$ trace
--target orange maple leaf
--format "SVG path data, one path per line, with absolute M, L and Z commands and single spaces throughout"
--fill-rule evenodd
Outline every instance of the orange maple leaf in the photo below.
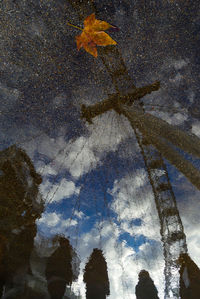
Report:
M 82 47 L 89 53 L 95 57 L 99 56 L 98 55 L 96 45 L 104 46 L 111 45 L 116 45 L 117 43 L 106 33 L 104 31 L 113 26 L 108 23 L 104 21 L 98 20 L 95 18 L 95 14 L 93 13 L 84 20 L 84 29 L 82 29 L 69 23 L 67 24 L 82 30 L 82 33 L 78 36 L 76 36 L 76 41 L 78 50 Z

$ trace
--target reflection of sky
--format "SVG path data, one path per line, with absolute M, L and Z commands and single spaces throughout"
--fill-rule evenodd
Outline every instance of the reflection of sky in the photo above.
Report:
M 81 103 L 92 104 L 105 98 L 114 91 L 111 81 L 101 61 L 82 51 L 78 52 L 74 40 L 77 31 L 66 26 L 66 20 L 81 26 L 76 14 L 67 2 L 39 1 L 18 2 L 18 8 L 10 1 L 1 4 L 1 14 L 2 42 L 0 66 L 1 123 L 1 150 L 14 143 L 24 148 L 31 157 L 38 172 L 43 175 L 43 184 L 39 187 L 43 197 L 46 201 L 46 209 L 38 223 L 38 232 L 47 236 L 62 233 L 70 237 L 71 242 L 79 254 L 83 263 L 95 247 L 101 247 L 104 251 L 107 261 L 111 288 L 110 298 L 132 298 L 139 271 L 144 268 L 149 270 L 162 298 L 163 290 L 163 259 L 159 231 L 159 223 L 152 193 L 139 149 L 128 122 L 121 116 L 109 112 L 95 119 L 93 125 L 89 125 L 79 119 Z M 117 41 L 128 70 L 137 85 L 149 84 L 157 79 L 161 80 L 161 90 L 144 98 L 146 109 L 157 116 L 200 137 L 199 107 L 198 99 L 199 89 L 199 33 L 198 3 L 181 1 L 165 1 L 161 3 L 150 1 L 119 1 L 96 1 L 100 17 L 119 27 L 120 31 L 111 35 Z M 185 230 L 190 254 L 196 263 L 200 265 L 198 250 L 200 245 L 199 230 L 199 193 L 173 166 L 167 165 Z M 74 288 L 83 288 L 81 277 Z M 197 159 L 194 165 L 199 166 Z

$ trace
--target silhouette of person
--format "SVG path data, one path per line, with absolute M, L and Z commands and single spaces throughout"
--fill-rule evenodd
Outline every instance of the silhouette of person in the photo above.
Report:
M 139 280 L 135 290 L 136 296 L 137 299 L 159 299 L 158 295 L 157 294 L 158 292 L 154 284 L 154 283 L 149 274 L 148 271 L 145 270 L 141 270 L 138 276 L 139 276 Z
M 110 293 L 109 286 L 109 282 L 107 270 L 107 264 L 102 252 L 102 250 L 95 248 L 92 253 L 88 262 L 85 267 L 84 277 L 84 281 L 86 284 L 86 298 L 89 299 L 105 299 L 107 294 L 108 296 Z
M 59 246 L 55 251 L 48 259 L 45 272 L 46 277 L 48 285 L 48 291 L 51 299 L 61 299 L 64 295 L 66 287 L 66 285 L 71 285 L 73 280 L 72 261 L 72 248 L 69 242 L 69 240 L 63 237 L 59 237 Z
M 9 249 L 7 253 L 8 253 L 6 258 L 7 270 L 7 279 L 12 280 L 13 280 L 15 274 L 18 273 L 26 273 L 30 272 L 30 257 L 32 250 L 34 246 L 34 238 L 36 234 L 37 231 L 36 224 L 32 224 L 27 227 L 17 234 L 13 234 L 12 238 L 10 238 Z
M 200 270 L 198 267 L 190 257 L 188 254 L 184 253 L 185 254 L 181 254 L 178 261 L 180 265 L 180 271 L 179 269 L 180 277 L 180 293 L 181 299 L 199 299 L 200 297 Z

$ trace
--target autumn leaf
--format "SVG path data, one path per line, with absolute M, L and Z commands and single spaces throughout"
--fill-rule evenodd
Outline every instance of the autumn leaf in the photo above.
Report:
M 116 45 L 117 43 L 106 33 L 103 31 L 115 26 L 113 26 L 108 23 L 104 21 L 98 20 L 95 18 L 95 14 L 93 13 L 84 20 L 84 29 L 82 29 L 69 23 L 67 24 L 69 25 L 82 30 L 82 33 L 78 36 L 76 36 L 76 41 L 78 50 L 83 47 L 86 51 L 95 57 L 99 56 L 98 55 L 96 45 L 103 46 L 112 45 Z

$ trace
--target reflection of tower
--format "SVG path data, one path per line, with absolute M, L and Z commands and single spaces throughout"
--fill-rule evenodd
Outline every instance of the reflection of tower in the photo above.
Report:
M 40 217 L 40 215 L 43 210 L 43 204 L 41 199 L 38 194 L 38 186 L 42 180 L 40 176 L 36 172 L 30 159 L 24 151 L 14 146 L 12 146 L 7 149 L 0 152 L 0 230 L 1 240 L 4 239 L 4 245 L 3 260 L 1 260 L 1 285 L 5 285 L 5 292 L 9 292 L 13 288 L 20 289 L 20 293 L 22 290 L 22 286 L 24 286 L 26 274 L 30 271 L 29 261 L 31 252 L 33 248 L 33 244 L 36 233 L 36 227 L 35 220 Z
M 154 283 L 149 274 L 148 271 L 144 270 L 141 270 L 139 274 L 139 279 L 138 283 L 136 287 L 136 298 L 139 299 L 159 299 L 157 294 L 158 292 L 154 284 Z
M 86 298 L 89 299 L 94 299 L 92 298 L 101 299 L 105 299 L 107 294 L 108 295 L 110 294 L 109 287 L 109 282 L 107 270 L 107 264 L 103 255 L 102 250 L 95 248 L 92 253 L 88 262 L 86 265 L 84 275 L 84 281 L 86 284 Z
M 178 271 L 179 267 L 176 262 L 177 259 L 181 253 L 186 253 L 187 251 L 186 239 L 183 228 L 182 222 L 179 215 L 174 194 L 169 179 L 166 167 L 161 155 L 151 144 L 151 138 L 145 138 L 134 124 L 134 122 L 130 122 L 134 131 L 143 156 L 148 173 L 150 182 L 152 186 L 156 205 L 160 221 L 161 229 L 160 231 L 163 244 L 165 263 L 165 298 L 179 297 L 179 284 Z M 155 85 L 148 86 L 142 90 L 135 87 L 129 75 L 125 65 L 117 47 L 113 46 L 108 46 L 106 47 L 99 47 L 98 52 L 100 57 L 107 70 L 110 75 L 117 92 L 116 95 L 110 97 L 110 100 L 106 100 L 99 104 L 89 107 L 82 106 L 82 116 L 91 123 L 93 117 L 106 111 L 113 109 L 117 112 L 123 113 L 130 120 L 122 103 L 137 103 L 133 105 L 140 111 L 143 111 L 142 104 L 139 100 L 140 98 L 154 90 Z M 77 0 L 75 1 L 70 1 L 76 10 L 82 20 L 88 15 L 88 10 L 90 13 L 95 10 L 93 1 L 83 1 Z M 169 148 L 165 148 L 165 154 L 169 156 Z M 154 138 L 154 144 L 158 141 Z M 161 149 L 163 144 L 159 143 Z M 118 106 L 118 101 L 121 104 Z M 98 11 L 96 15 L 98 16 Z

